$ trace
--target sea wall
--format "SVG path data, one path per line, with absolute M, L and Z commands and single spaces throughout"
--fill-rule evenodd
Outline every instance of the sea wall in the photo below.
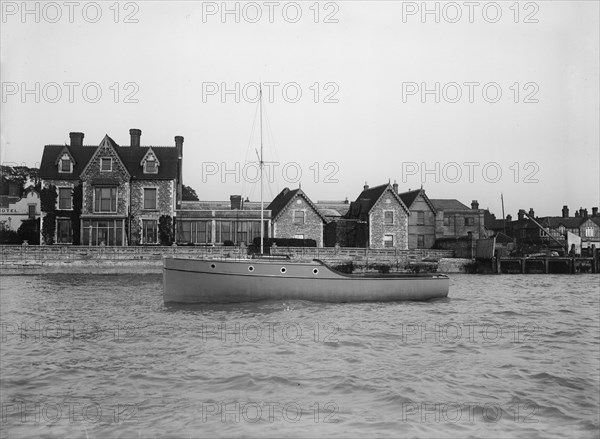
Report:
M 190 246 L 168 247 L 153 246 L 143 247 L 93 247 L 58 245 L 50 246 L 0 246 L 0 275 L 63 273 L 113 274 L 122 273 L 162 273 L 163 257 L 204 258 L 248 258 L 247 249 L 243 247 L 212 247 Z M 349 248 L 279 248 L 271 249 L 271 255 L 287 255 L 293 260 L 307 260 L 318 259 L 333 265 L 351 265 L 358 271 L 386 270 L 393 271 L 442 271 L 446 272 L 459 271 L 461 263 L 453 264 L 446 264 L 447 270 L 438 269 L 438 261 L 453 257 L 453 252 L 444 250 L 430 250 L 426 249 L 414 250 Z

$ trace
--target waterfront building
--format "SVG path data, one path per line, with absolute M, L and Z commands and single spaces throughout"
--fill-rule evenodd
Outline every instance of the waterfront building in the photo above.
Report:
M 472 200 L 471 209 L 456 199 L 430 199 L 436 211 L 436 241 L 465 238 L 478 239 L 485 237 L 484 210 L 479 208 L 478 200 Z
M 437 212 L 432 202 L 427 196 L 422 188 L 421 189 L 400 193 L 399 196 L 410 211 L 410 215 L 408 221 L 408 249 L 427 248 L 432 248 L 436 240 L 436 218 Z M 397 192 L 398 187 L 396 183 L 393 186 Z
M 408 219 L 410 212 L 398 194 L 397 190 L 389 183 L 371 188 L 365 183 L 363 190 L 354 202 L 350 203 L 350 207 L 344 218 L 336 223 L 336 236 L 340 246 L 378 248 L 387 248 L 408 249 Z
M 274 238 L 312 239 L 316 241 L 317 247 L 324 247 L 324 230 L 326 222 L 326 218 L 320 210 L 300 188 L 292 190 L 286 187 L 272 201 L 267 208 L 271 213 L 270 235 Z
M 251 245 L 255 237 L 260 237 L 260 203 L 242 199 L 242 195 L 232 195 L 229 202 L 221 201 L 182 201 L 181 206 L 177 211 L 176 232 L 175 236 L 177 245 Z M 271 210 L 264 210 L 264 236 L 267 237 L 271 221 Z
M 182 177 L 183 137 L 175 136 L 175 146 L 141 146 L 141 129 L 130 129 L 130 145 L 119 145 L 106 134 L 99 145 L 83 145 L 84 133 L 70 132 L 70 145 L 45 145 L 40 170 L 42 206 L 42 242 L 49 243 L 92 245 L 115 245 L 160 244 L 161 230 L 171 235 L 177 206 L 181 203 Z
M 17 231 L 24 221 L 35 220 L 40 217 L 40 200 L 38 192 L 31 186 L 25 189 L 21 197 L 16 191 L 12 191 L 12 184 L 10 194 L 4 195 L 0 195 L 0 228 L 8 230 Z M 18 185 L 14 186 L 19 189 Z

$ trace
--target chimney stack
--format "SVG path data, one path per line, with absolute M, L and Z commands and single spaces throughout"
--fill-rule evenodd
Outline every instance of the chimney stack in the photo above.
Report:
M 133 147 L 139 147 L 140 145 L 140 141 L 141 135 L 142 133 L 140 129 L 131 129 L 129 130 L 130 136 L 130 146 Z
M 586 207 L 584 210 L 583 208 L 583 217 L 586 218 L 588 217 L 588 211 Z
M 592 207 L 592 216 L 594 217 L 598 216 L 598 207 Z
M 240 195 L 232 195 L 230 196 L 231 210 L 241 210 L 242 208 L 242 196 Z
M 521 221 L 524 219 L 525 215 L 525 211 L 522 209 L 521 208 L 518 212 L 518 220 Z
M 512 220 L 512 217 L 509 213 L 506 217 L 506 221 L 509 222 L 513 221 Z
M 70 146 L 75 147 L 79 147 L 83 146 L 83 143 L 84 133 L 78 132 L 71 132 L 69 133 L 70 139 Z
M 577 217 L 575 218 L 580 217 L 580 212 L 579 211 L 575 211 L 575 217 Z
M 533 218 L 535 217 L 535 216 L 533 208 L 530 208 L 529 212 L 529 216 Z
M 398 194 L 399 188 L 397 181 L 395 180 L 392 186 L 393 189 L 396 194 Z
M 479 209 L 479 205 L 477 200 L 473 200 L 471 204 L 472 211 L 473 210 L 477 210 Z
M 367 183 L 366 181 L 363 187 L 363 190 L 367 190 L 369 189 L 369 185 Z
M 562 209 L 562 217 L 564 218 L 568 218 L 569 216 L 569 210 L 567 205 L 564 205 Z
M 182 160 L 183 152 L 183 147 L 184 137 L 182 136 L 175 136 L 175 144 L 178 152 L 178 156 L 179 160 Z
M 580 207 L 579 212 L 579 217 L 584 217 L 584 209 Z

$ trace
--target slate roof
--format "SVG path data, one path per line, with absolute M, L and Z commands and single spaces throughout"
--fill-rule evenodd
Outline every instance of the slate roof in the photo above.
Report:
M 357 219 L 361 221 L 367 221 L 369 213 L 374 206 L 385 192 L 389 189 L 399 202 L 404 209 L 408 212 L 410 212 L 402 200 L 392 188 L 390 183 L 363 190 L 356 200 L 350 204 L 350 207 L 346 215 L 346 218 L 351 219 Z
M 65 145 L 45 145 L 39 173 L 41 179 L 77 180 L 97 149 L 98 145 L 75 146 Z M 143 169 L 140 163 L 151 146 L 132 147 L 128 146 L 120 146 L 110 137 L 106 136 L 109 140 L 133 179 L 162 179 L 171 180 L 177 178 L 178 153 L 176 146 L 152 146 L 152 149 L 160 163 L 157 174 L 144 174 Z M 73 173 L 58 173 L 57 160 L 65 148 L 74 160 Z
M 459 201 L 455 199 L 431 199 L 431 201 L 436 210 L 471 210 L 471 209 Z
M 314 204 L 306 195 L 301 189 L 290 190 L 286 186 L 265 209 L 271 210 L 272 219 L 276 220 L 289 204 L 297 195 L 303 197 L 307 203 L 308 203 L 324 222 L 326 222 L 325 218 L 319 210 Z
M 398 194 L 406 206 L 410 209 L 411 206 L 418 197 L 420 195 L 422 195 L 424 200 L 430 207 L 435 214 L 436 209 L 434 205 L 430 199 L 426 195 L 424 189 L 419 189 Z

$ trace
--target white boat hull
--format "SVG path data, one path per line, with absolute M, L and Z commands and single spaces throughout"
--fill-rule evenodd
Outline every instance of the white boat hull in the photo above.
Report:
M 324 302 L 401 301 L 426 300 L 447 297 L 449 289 L 449 278 L 443 274 L 421 275 L 346 275 L 333 270 L 318 261 L 305 263 L 288 261 L 236 260 L 218 260 L 165 258 L 163 273 L 163 295 L 165 303 L 231 303 L 267 300 L 302 300 Z

